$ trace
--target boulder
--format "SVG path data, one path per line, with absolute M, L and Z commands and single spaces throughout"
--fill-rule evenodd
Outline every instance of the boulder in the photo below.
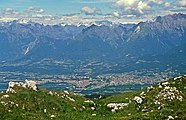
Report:
M 141 97 L 135 96 L 133 100 L 137 103 L 140 104 L 143 102 L 143 101 Z
M 129 103 L 109 103 L 107 106 L 109 109 L 110 107 L 112 112 L 116 112 L 117 110 L 122 109 L 127 106 L 128 106 Z

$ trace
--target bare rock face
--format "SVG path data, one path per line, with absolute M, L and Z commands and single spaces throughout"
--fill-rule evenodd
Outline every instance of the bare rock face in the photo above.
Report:
M 31 80 L 25 80 L 25 83 L 21 82 L 9 82 L 9 85 L 7 90 L 5 91 L 8 93 L 16 93 L 16 92 L 13 88 L 16 86 L 26 88 L 33 89 L 31 90 L 37 91 L 37 89 L 36 82 Z
M 123 108 L 128 106 L 129 103 L 109 103 L 107 106 L 109 109 L 110 107 L 112 112 L 116 112 L 118 110 L 123 109 Z
M 137 96 L 135 96 L 133 100 L 137 103 L 140 104 L 142 104 L 143 101 L 141 97 Z
M 25 88 L 30 88 L 36 91 L 37 91 L 37 89 L 36 82 L 31 80 L 25 80 L 25 84 L 22 84 L 27 87 Z
M 18 83 L 14 82 L 9 82 L 9 85 L 7 90 L 5 91 L 8 93 L 16 93 L 14 89 L 12 88 Z
M 168 86 L 171 84 L 169 82 L 165 82 L 163 83 L 159 86 L 163 86 L 158 88 L 161 88 L 161 90 L 157 95 L 156 97 L 155 95 L 155 100 L 156 98 L 155 103 L 156 104 L 160 104 L 161 101 L 166 100 L 172 101 L 172 100 L 176 99 L 180 101 L 183 101 L 183 96 L 182 91 L 180 91 L 175 87 Z

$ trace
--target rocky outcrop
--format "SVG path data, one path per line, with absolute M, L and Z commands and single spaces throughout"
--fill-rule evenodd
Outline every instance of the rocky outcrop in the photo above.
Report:
M 33 89 L 31 90 L 37 91 L 37 89 L 36 82 L 31 80 L 25 80 L 25 83 L 21 82 L 9 82 L 8 89 L 5 91 L 8 93 L 16 93 L 16 91 L 14 89 L 15 86 L 26 88 Z
M 110 103 L 106 106 L 111 109 L 112 112 L 116 112 L 118 110 L 123 109 L 123 108 L 128 106 L 129 103 Z
M 168 100 L 169 101 L 176 100 L 183 101 L 183 95 L 182 91 L 180 91 L 175 87 L 170 86 L 170 83 L 168 82 L 164 82 L 159 85 L 159 89 L 161 89 L 157 95 L 156 94 L 154 102 L 155 101 L 154 103 L 157 105 L 160 105 L 162 101 Z
M 137 96 L 135 96 L 133 100 L 138 104 L 142 104 L 143 101 L 141 97 Z

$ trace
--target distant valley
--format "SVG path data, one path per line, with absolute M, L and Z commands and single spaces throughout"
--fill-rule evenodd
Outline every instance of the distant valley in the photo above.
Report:
M 186 68 L 186 14 L 176 14 L 158 17 L 151 21 L 141 22 L 137 24 L 114 24 L 108 21 L 98 21 L 90 25 L 66 25 L 62 24 L 54 25 L 46 25 L 30 22 L 23 24 L 21 20 L 9 22 L 4 22 L 0 23 L 0 75 L 1 81 L 0 88 L 3 89 L 3 83 L 13 80 L 20 81 L 27 79 L 34 79 L 38 81 L 41 87 L 48 89 L 67 90 L 75 91 L 86 94 L 92 93 L 96 94 L 103 90 L 107 94 L 113 94 L 108 90 L 112 91 L 113 88 L 119 88 L 119 92 L 130 90 L 136 90 L 134 88 L 140 89 L 144 86 L 148 86 L 155 83 L 160 82 L 160 80 L 186 73 L 185 66 Z M 140 86 L 135 88 L 133 85 Z

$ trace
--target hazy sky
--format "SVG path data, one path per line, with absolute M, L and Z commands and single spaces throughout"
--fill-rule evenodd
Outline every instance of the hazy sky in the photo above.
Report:
M 186 0 L 0 0 L 0 6 L 1 12 L 0 14 L 1 20 L 23 19 L 28 20 L 33 20 L 46 23 L 50 21 L 58 23 L 62 22 L 67 23 L 65 22 L 73 23 L 84 22 L 84 23 L 93 21 L 98 20 L 109 20 L 115 22 L 138 22 L 144 20 L 151 19 L 158 15 L 163 15 L 181 12 L 182 13 L 186 13 Z

